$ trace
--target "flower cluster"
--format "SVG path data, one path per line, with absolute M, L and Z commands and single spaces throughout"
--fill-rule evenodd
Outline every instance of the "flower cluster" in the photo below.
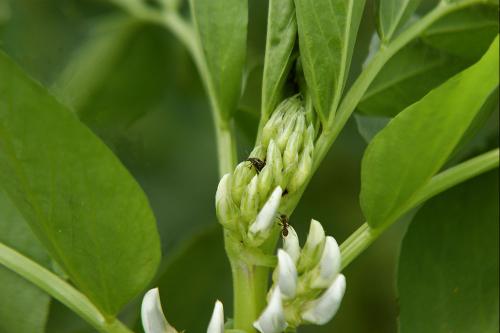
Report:
M 216 197 L 216 209 L 219 222 L 227 229 L 235 232 L 244 243 L 252 247 L 258 247 L 268 238 L 271 231 L 272 221 L 264 217 L 268 216 L 267 212 L 277 210 L 279 205 L 304 184 L 312 169 L 312 157 L 314 148 L 315 130 L 304 108 L 300 97 L 294 96 L 282 102 L 276 109 L 262 130 L 259 143 L 252 152 L 247 160 L 238 164 L 232 174 L 226 174 L 221 180 L 218 187 Z M 277 197 L 283 198 L 277 201 Z
M 345 291 L 346 283 L 344 275 L 340 274 L 341 264 L 340 250 L 337 243 L 333 237 L 325 235 L 323 228 L 319 222 L 312 220 L 307 240 L 302 250 L 300 249 L 299 240 L 295 231 L 290 227 L 288 236 L 283 239 L 283 249 L 278 249 L 278 265 L 273 274 L 273 284 L 268 295 L 268 305 L 254 325 L 261 333 L 276 333 L 283 332 L 287 327 L 294 328 L 303 323 L 310 323 L 320 325 L 327 323 L 335 314 L 339 307 Z

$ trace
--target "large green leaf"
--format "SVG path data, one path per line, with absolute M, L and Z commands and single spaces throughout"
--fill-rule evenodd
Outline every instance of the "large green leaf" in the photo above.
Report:
M 0 182 L 42 243 L 74 282 L 101 310 L 108 314 L 115 314 L 135 295 L 142 290 L 155 273 L 160 257 L 160 246 L 154 217 L 142 190 L 115 156 L 65 107 L 60 104 L 39 85 L 26 76 L 4 53 L 0 54 Z
M 340 99 L 347 78 L 356 37 L 365 2 L 364 0 L 295 0 L 301 60 L 305 75 L 306 81 L 313 99 L 314 105 L 323 120 L 329 117 L 330 113 L 335 111 Z
M 358 110 L 364 114 L 382 116 L 394 116 L 410 105 L 417 101 L 432 89 L 439 85 L 471 63 L 432 48 L 420 41 L 417 41 L 404 48 L 393 57 L 382 69 L 370 86 L 358 106 Z
M 433 332 L 438 333 L 468 333 L 472 332 L 491 333 L 498 332 L 499 326 L 499 250 L 498 171 L 494 171 L 456 187 L 442 194 L 425 204 L 417 214 L 405 235 L 400 256 L 398 283 L 400 307 L 400 333 L 408 333 Z
M 465 70 L 431 92 L 418 102 L 410 106 L 394 118 L 372 141 L 365 152 L 362 165 L 361 205 L 368 223 L 375 228 L 391 222 L 407 207 L 404 207 L 416 191 L 426 184 L 434 174 L 440 170 L 459 143 L 487 99 L 498 85 L 498 37 L 483 58 L 476 64 Z
M 457 11 L 450 14 L 441 19 L 424 32 L 423 37 L 424 41 L 436 48 L 445 51 L 458 57 L 476 59 L 484 53 L 498 32 L 499 27 L 498 14 L 498 7 L 489 5 L 469 7 L 463 10 Z
M 386 42 L 391 40 L 391 39 L 397 32 L 407 21 L 420 4 L 421 0 L 377 0 L 377 15 L 378 31 L 382 41 Z
M 228 118 L 236 110 L 241 91 L 242 77 L 246 54 L 247 26 L 248 22 L 248 5 L 247 0 L 190 0 L 191 12 L 196 25 L 199 38 L 205 56 L 210 78 L 209 89 L 216 97 L 218 110 L 224 118 Z
M 291 66 L 292 62 L 292 53 L 295 43 L 297 32 L 297 25 L 293 0 L 270 0 L 267 27 L 267 33 L 262 92 L 262 111 L 263 117 L 267 117 L 274 109 L 280 101 L 282 94 L 282 89 Z
M 49 296 L 37 287 L 20 276 L 0 265 L 0 332 L 33 333 L 43 333 L 45 330 L 45 324 L 47 317 L 50 300 Z M 4 191 L 0 189 L 0 242 L 12 248 L 42 265 L 46 266 L 50 266 L 50 260 L 44 249 L 35 237 L 24 220 L 21 215 L 9 200 Z

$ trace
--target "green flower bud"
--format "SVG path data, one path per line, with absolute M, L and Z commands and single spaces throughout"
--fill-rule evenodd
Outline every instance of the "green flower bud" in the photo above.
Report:
M 295 132 L 290 136 L 287 144 L 283 154 L 283 165 L 285 169 L 289 168 L 293 166 L 297 166 L 298 162 L 298 151 L 300 147 L 300 143 L 302 135 Z
M 253 171 L 249 162 L 242 162 L 237 165 L 232 178 L 232 187 L 231 191 L 234 202 L 238 204 L 241 201 L 243 193 L 250 181 L 255 175 L 255 171 Z
M 273 172 L 273 178 L 275 184 L 281 184 L 283 176 L 283 165 L 281 153 L 276 144 L 274 140 L 270 140 L 267 152 L 266 162 L 270 165 Z
M 297 117 L 297 116 L 296 112 L 289 112 L 289 114 L 285 115 L 285 118 L 283 119 L 284 125 L 283 123 L 283 127 L 281 130 L 278 134 L 275 140 L 280 150 L 280 151 L 284 151 L 285 148 L 290 137 L 294 130 Z
M 259 175 L 258 178 L 258 191 L 260 199 L 260 202 L 265 202 L 268 195 L 273 185 L 273 174 L 272 163 L 268 163 L 262 170 Z
M 231 191 L 231 174 L 225 174 L 219 183 L 216 194 L 216 212 L 219 222 L 225 226 L 231 225 L 233 221 L 237 218 L 239 214 L 239 210 L 237 206 L 234 202 L 232 198 Z
M 240 206 L 241 215 L 244 221 L 249 222 L 254 220 L 258 212 L 260 199 L 258 193 L 258 175 L 255 175 L 250 182 L 247 187 L 243 194 Z
M 276 136 L 277 133 L 281 126 L 284 114 L 284 110 L 278 107 L 269 120 L 268 120 L 263 128 L 261 138 L 261 142 L 263 146 L 267 146 L 271 139 Z
M 312 169 L 313 162 L 312 157 L 312 152 L 314 148 L 312 144 L 308 144 L 304 149 L 303 153 L 302 153 L 300 162 L 296 171 L 291 178 L 289 184 L 288 182 L 287 188 L 289 192 L 293 192 L 297 190 L 307 179 Z

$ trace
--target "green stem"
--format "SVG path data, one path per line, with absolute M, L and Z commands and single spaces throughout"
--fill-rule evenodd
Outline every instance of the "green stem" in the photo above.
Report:
M 230 123 L 215 121 L 215 125 L 217 146 L 218 159 L 219 171 L 219 175 L 222 176 L 233 171 L 235 167 L 237 159 L 237 154 L 235 141 L 234 126 Z
M 347 266 L 361 253 L 367 248 L 391 225 L 401 216 L 410 210 L 434 196 L 458 184 L 490 170 L 498 167 L 500 157 L 498 148 L 461 163 L 438 174 L 431 179 L 428 184 L 418 191 L 416 193 L 408 203 L 389 218 L 386 224 L 379 228 L 373 230 L 366 222 L 356 231 L 340 246 L 342 258 L 342 269 Z
M 65 305 L 94 327 L 98 331 L 104 333 L 132 333 L 132 331 L 115 318 L 105 318 L 100 312 L 85 296 L 69 284 L 50 271 L 2 243 L 0 243 L 0 264 L 15 272 L 27 280 L 34 284 Z

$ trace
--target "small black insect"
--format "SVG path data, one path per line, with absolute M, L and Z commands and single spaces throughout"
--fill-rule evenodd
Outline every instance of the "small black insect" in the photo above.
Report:
M 253 166 L 258 174 L 265 167 L 266 163 L 264 159 L 264 161 L 258 158 L 254 157 L 250 157 L 245 161 L 247 161 L 251 163 L 250 168 Z
M 290 226 L 288 217 L 286 215 L 282 214 L 279 217 L 280 222 L 278 222 L 281 227 L 282 227 L 282 235 L 283 237 L 287 237 L 289 233 L 288 228 Z

